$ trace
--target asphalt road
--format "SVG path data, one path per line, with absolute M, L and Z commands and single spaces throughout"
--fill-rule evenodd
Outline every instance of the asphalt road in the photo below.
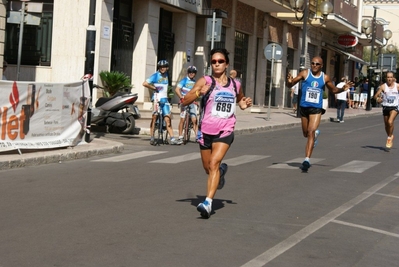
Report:
M 198 147 L 193 142 L 184 146 L 150 146 L 148 137 L 108 135 L 96 137 L 117 139 L 126 145 L 123 154 L 104 155 L 76 161 L 0 171 L 0 267 L 41 266 L 216 266 L 220 267 L 291 266 L 390 266 L 396 266 L 399 261 L 399 189 L 398 140 L 389 153 L 384 149 L 386 137 L 383 127 L 382 116 L 347 118 L 344 123 L 322 123 L 318 145 L 311 159 L 312 166 L 307 174 L 298 169 L 303 160 L 305 144 L 300 128 L 296 128 L 237 136 L 225 159 L 229 166 L 225 187 L 217 193 L 214 203 L 214 212 L 209 220 L 200 218 L 195 206 L 204 199 L 206 192 L 206 178 L 199 159 Z

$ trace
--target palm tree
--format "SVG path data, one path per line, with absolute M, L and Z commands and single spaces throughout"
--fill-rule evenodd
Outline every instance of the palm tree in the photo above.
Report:
M 120 91 L 125 92 L 129 92 L 130 90 L 133 86 L 131 83 L 130 77 L 129 77 L 124 73 L 116 71 L 101 71 L 99 74 L 103 87 L 100 87 L 104 90 L 105 96 L 110 97 L 111 97 Z

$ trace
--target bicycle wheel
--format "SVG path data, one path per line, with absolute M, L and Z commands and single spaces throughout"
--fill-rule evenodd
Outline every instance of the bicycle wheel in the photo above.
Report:
M 158 132 L 158 144 L 162 144 L 164 143 L 163 134 L 163 118 L 161 114 L 158 114 L 158 130 L 157 128 Z
M 160 141 L 159 140 L 159 116 L 160 118 L 159 114 L 155 114 L 156 118 L 154 122 L 153 130 L 152 135 L 155 139 L 153 145 L 159 145 Z
M 164 144 L 168 145 L 169 143 L 169 134 L 167 128 L 167 120 L 166 122 L 165 117 L 163 117 L 163 134 L 164 132 L 163 136 L 164 140 L 163 138 L 163 144 Z
M 189 127 L 190 123 L 190 116 L 189 112 L 186 111 L 186 114 L 184 118 L 183 125 L 183 142 L 184 146 L 188 141 L 189 143 L 190 137 L 190 131 L 191 131 Z

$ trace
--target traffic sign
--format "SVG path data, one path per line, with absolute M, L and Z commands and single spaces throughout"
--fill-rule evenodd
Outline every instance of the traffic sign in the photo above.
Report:
M 281 46 L 279 44 L 275 43 L 271 43 L 267 45 L 264 50 L 264 54 L 267 59 L 269 61 L 273 59 L 275 60 L 279 60 L 282 58 L 283 54 L 283 50 Z

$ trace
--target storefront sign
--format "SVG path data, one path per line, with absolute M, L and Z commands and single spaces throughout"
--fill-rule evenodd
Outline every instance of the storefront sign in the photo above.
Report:
M 343 35 L 340 35 L 337 40 L 338 44 L 344 47 L 353 47 L 357 45 L 358 43 L 358 38 L 355 36 L 347 34 Z
M 48 148 L 72 146 L 82 140 L 86 123 L 86 113 L 89 100 L 89 92 L 88 82 L 64 83 L 47 83 L 0 81 L 0 152 L 9 150 L 20 149 L 44 149 Z
M 160 0 L 158 1 L 163 2 L 180 8 L 194 13 L 201 14 L 202 14 L 202 1 L 204 0 Z

